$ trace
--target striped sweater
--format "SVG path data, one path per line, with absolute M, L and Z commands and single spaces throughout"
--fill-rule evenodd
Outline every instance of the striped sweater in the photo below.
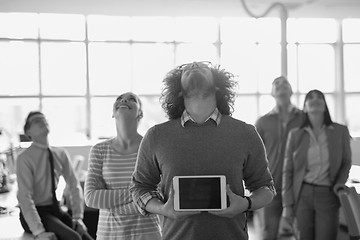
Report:
M 115 150 L 111 145 L 113 138 L 99 143 L 93 146 L 90 151 L 90 156 L 88 170 L 88 174 L 85 183 L 85 203 L 90 207 L 100 209 L 99 222 L 98 221 L 97 239 L 140 239 L 136 236 L 153 233 L 158 235 L 160 231 L 158 215 L 151 215 L 146 217 L 139 214 L 136 206 L 133 202 L 128 188 L 135 165 L 137 153 L 125 155 Z

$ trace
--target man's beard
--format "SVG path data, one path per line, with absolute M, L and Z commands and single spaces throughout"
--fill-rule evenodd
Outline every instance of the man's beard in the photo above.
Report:
M 188 98 L 196 96 L 197 97 L 205 98 L 209 96 L 215 92 L 215 88 L 214 83 L 210 80 L 209 80 L 202 74 L 196 73 L 191 74 L 188 79 L 185 88 L 183 85 L 182 88 L 182 93 L 185 98 Z

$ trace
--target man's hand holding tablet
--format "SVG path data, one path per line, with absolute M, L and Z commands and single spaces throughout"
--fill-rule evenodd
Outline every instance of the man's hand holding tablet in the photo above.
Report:
M 175 219 L 180 220 L 188 216 L 198 214 L 201 212 L 199 211 L 189 211 L 185 212 L 177 211 L 174 209 L 174 190 L 172 187 L 169 194 L 169 198 L 166 203 L 160 203 L 161 209 L 156 212 L 161 213 L 161 215 L 163 215 L 172 219 Z M 149 201 L 160 201 L 159 199 L 155 198 L 154 198 Z
M 228 195 L 229 204 L 228 208 L 225 209 L 220 211 L 209 211 L 209 213 L 222 217 L 226 217 L 231 218 L 238 214 L 243 213 L 247 211 L 249 207 L 249 201 L 244 197 L 237 195 L 231 191 L 230 187 L 228 184 L 226 187 L 227 197 Z

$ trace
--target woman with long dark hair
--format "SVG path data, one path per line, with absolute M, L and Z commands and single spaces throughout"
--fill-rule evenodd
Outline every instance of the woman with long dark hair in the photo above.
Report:
M 333 188 L 337 183 L 344 184 L 347 180 L 351 164 L 350 134 L 346 126 L 333 122 L 331 118 L 324 94 L 318 90 L 312 90 L 307 93 L 305 98 L 303 110 L 305 113 L 305 118 L 303 123 L 300 128 L 293 129 L 289 134 L 285 154 L 285 159 L 283 173 L 283 186 L 282 190 L 283 202 L 283 218 L 295 219 L 296 225 L 300 239 L 315 240 L 327 240 L 336 239 L 339 220 L 339 212 L 340 204 L 337 196 Z

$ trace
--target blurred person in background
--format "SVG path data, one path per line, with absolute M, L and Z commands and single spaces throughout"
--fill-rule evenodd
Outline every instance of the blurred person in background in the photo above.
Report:
M 20 222 L 25 231 L 34 235 L 36 239 L 58 239 L 62 240 L 75 239 L 91 240 L 93 238 L 87 233 L 87 229 L 82 220 L 84 208 L 83 192 L 80 184 L 76 176 L 66 149 L 50 146 L 48 139 L 49 129 L 49 125 L 45 116 L 42 112 L 36 111 L 32 111 L 27 116 L 24 127 L 24 133 L 33 143 L 19 155 L 17 159 L 17 173 L 18 191 L 17 196 L 20 208 Z M 62 210 L 56 198 L 55 191 L 61 175 L 63 176 L 69 188 L 73 203 L 71 207 L 72 216 Z
M 259 225 L 262 231 L 261 235 L 263 240 L 276 240 L 278 236 L 284 234 L 281 228 L 282 202 L 281 192 L 282 184 L 282 174 L 286 141 L 289 131 L 295 127 L 299 127 L 302 122 L 304 116 L 302 111 L 296 107 L 291 102 L 291 97 L 293 93 L 292 88 L 288 80 L 283 75 L 274 79 L 272 86 L 271 94 L 275 101 L 275 107 L 269 112 L 261 117 L 256 121 L 255 125 L 264 143 L 269 164 L 269 168 L 273 176 L 275 188 L 278 194 L 273 198 L 272 202 L 263 208 L 256 211 L 255 215 L 259 220 Z
M 339 214 L 340 202 L 334 190 L 335 184 L 344 184 L 347 180 L 352 163 L 351 158 L 350 135 L 347 127 L 332 121 L 328 107 L 324 95 L 321 91 L 315 89 L 308 92 L 305 98 L 303 110 L 305 113 L 305 118 L 301 126 L 290 131 L 287 142 L 285 154 L 282 195 L 283 199 L 283 217 L 288 220 L 290 229 L 294 222 L 300 239 L 307 240 L 336 240 L 339 226 Z

